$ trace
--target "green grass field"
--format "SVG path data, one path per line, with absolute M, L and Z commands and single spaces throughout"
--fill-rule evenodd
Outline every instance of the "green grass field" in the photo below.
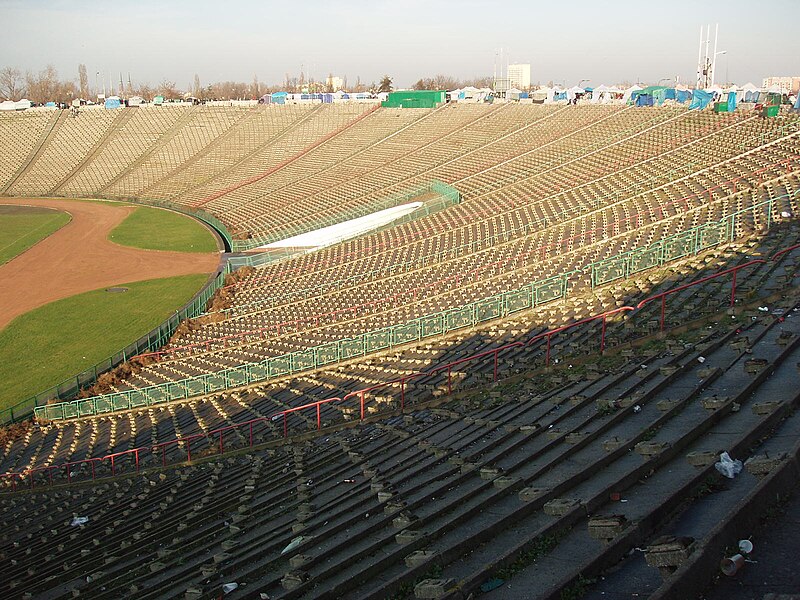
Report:
M 9 261 L 35 244 L 53 233 L 69 222 L 71 218 L 68 213 L 37 207 L 31 207 L 4 205 L 0 207 L 0 265 Z
M 0 332 L 0 410 L 4 409 L 58 384 L 107 358 L 163 322 L 178 308 L 186 304 L 207 280 L 207 275 L 190 275 L 120 285 L 130 290 L 123 293 L 108 292 L 103 289 L 85 293 L 51 303 L 18 317 Z
M 109 234 L 109 239 L 117 244 L 144 249 L 204 253 L 218 251 L 216 239 L 208 229 L 196 221 L 186 216 L 170 211 L 147 207 L 138 207 L 126 219 Z

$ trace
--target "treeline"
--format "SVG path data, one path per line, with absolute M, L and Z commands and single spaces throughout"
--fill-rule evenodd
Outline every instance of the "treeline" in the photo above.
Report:
M 194 75 L 194 81 L 184 90 L 180 89 L 174 81 L 162 80 L 157 86 L 146 83 L 116 82 L 109 88 L 95 78 L 92 85 L 85 65 L 80 64 L 76 79 L 62 78 L 51 64 L 38 72 L 24 72 L 14 67 L 4 67 L 0 69 L 0 100 L 17 100 L 26 98 L 37 104 L 43 104 L 47 102 L 67 103 L 76 98 L 92 100 L 99 94 L 104 92 L 108 97 L 115 94 L 127 97 L 138 96 L 151 100 L 155 95 L 160 95 L 167 99 L 179 99 L 189 95 L 203 99 L 257 99 L 263 94 L 282 89 L 282 86 L 267 86 L 260 84 L 256 76 L 251 83 L 227 81 L 202 86 L 198 76 Z
M 148 100 L 159 94 L 166 99 L 179 99 L 189 95 L 204 100 L 258 99 L 265 94 L 278 91 L 297 92 L 334 92 L 333 83 L 336 79 L 331 73 L 324 81 L 316 81 L 312 78 L 306 79 L 302 72 L 299 77 L 291 77 L 287 74 L 284 82 L 278 85 L 267 85 L 260 83 L 256 75 L 250 83 L 230 81 L 219 82 L 203 86 L 197 74 L 184 91 L 174 81 L 162 80 L 157 86 L 147 83 L 115 82 L 113 89 L 106 89 L 96 76 L 92 83 L 85 64 L 79 64 L 75 79 L 62 79 L 52 64 L 37 72 L 24 72 L 14 67 L 4 67 L 0 69 L 0 100 L 17 100 L 26 98 L 37 104 L 49 102 L 69 103 L 76 98 L 91 100 L 104 91 L 106 95 L 140 96 Z M 440 74 L 433 77 L 420 79 L 411 87 L 418 90 L 449 90 L 470 86 L 479 88 L 491 86 L 492 77 L 479 77 L 463 80 Z M 344 90 L 351 92 L 367 92 L 388 91 L 392 89 L 391 77 L 385 76 L 378 84 L 374 82 L 367 84 L 357 77 L 355 83 L 348 85 L 346 76 L 338 82 Z
M 452 90 L 472 86 L 470 87 L 481 88 L 491 87 L 493 82 L 492 77 L 487 76 L 483 77 L 474 77 L 470 79 L 460 80 L 450 76 L 440 74 L 433 77 L 419 79 L 412 87 L 416 90 Z

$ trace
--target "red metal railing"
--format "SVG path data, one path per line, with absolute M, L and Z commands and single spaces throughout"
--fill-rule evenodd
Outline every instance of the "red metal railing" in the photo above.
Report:
M 689 288 L 732 273 L 732 286 L 730 300 L 730 308 L 735 305 L 737 274 L 740 270 L 759 264 L 765 264 L 767 261 L 763 259 L 755 259 L 742 264 L 716 273 L 702 278 L 696 281 L 685 284 L 646 298 L 638 303 L 636 308 L 640 309 L 650 302 L 656 300 L 661 300 L 660 330 L 664 331 L 665 324 L 666 302 L 666 297 Z
M 447 374 L 447 395 L 453 394 L 452 376 L 456 368 L 472 362 L 491 358 L 493 362 L 493 381 L 499 380 L 499 356 L 509 349 L 529 349 L 542 339 L 546 342 L 545 365 L 550 366 L 552 338 L 571 329 L 600 322 L 600 352 L 604 351 L 608 318 L 617 315 L 634 313 L 654 300 L 662 299 L 661 327 L 663 331 L 667 296 L 730 274 L 735 276 L 740 270 L 780 259 L 788 253 L 799 248 L 799 243 L 776 252 L 769 260 L 756 259 L 648 297 L 641 301 L 635 306 L 624 306 L 600 313 L 560 327 L 539 333 L 523 341 L 518 341 L 491 348 L 421 371 L 408 373 L 400 377 L 347 393 L 343 396 L 336 396 L 279 411 L 267 416 L 228 425 L 206 432 L 182 436 L 151 446 L 140 447 L 103 456 L 2 474 L 0 479 L 11 482 L 12 491 L 16 491 L 20 483 L 28 478 L 28 488 L 35 488 L 35 474 L 46 472 L 48 485 L 53 485 L 53 472 L 63 471 L 66 475 L 66 482 L 71 484 L 75 468 L 85 464 L 91 465 L 91 480 L 98 478 L 97 467 L 109 464 L 112 478 L 118 474 L 117 462 L 124 457 L 133 457 L 135 473 L 140 471 L 142 457 L 148 454 L 157 457 L 161 454 L 161 467 L 167 466 L 167 448 L 184 446 L 186 451 L 186 461 L 192 461 L 192 442 L 202 439 L 208 440 L 208 448 L 217 447 L 217 454 L 226 453 L 225 434 L 247 430 L 247 435 L 240 434 L 249 448 L 257 444 L 253 426 L 281 421 L 281 433 L 278 437 L 289 438 L 288 416 L 309 411 L 314 415 L 315 428 L 318 432 L 323 427 L 322 407 L 336 403 L 342 404 L 357 397 L 359 420 L 365 420 L 367 409 L 367 395 L 381 389 L 400 387 L 400 409 L 405 410 L 408 384 L 416 379 Z M 735 286 L 732 287 L 731 302 L 735 300 Z
M 294 155 L 282 161 L 273 167 L 230 186 L 218 192 L 212 194 L 198 201 L 188 203 L 189 206 L 196 207 L 201 207 L 216 199 L 241 188 L 257 182 L 285 167 L 354 125 L 376 111 L 379 105 L 377 105 L 362 113 L 352 120 L 342 125 L 303 149 Z

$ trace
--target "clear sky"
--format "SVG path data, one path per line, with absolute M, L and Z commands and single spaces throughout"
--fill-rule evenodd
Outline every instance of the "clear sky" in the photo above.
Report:
M 329 0 L 190 0 L 0 0 L 0 65 L 36 71 L 51 63 L 63 78 L 77 78 L 77 64 L 86 63 L 92 86 L 97 71 L 116 81 L 129 73 L 134 83 L 174 80 L 180 88 L 188 89 L 196 72 L 203 84 L 228 80 L 251 82 L 255 73 L 263 84 L 282 83 L 287 72 L 297 77 L 303 64 L 306 74 L 322 80 L 330 73 L 369 83 L 388 73 L 397 86 L 409 86 L 419 78 L 440 73 L 462 78 L 493 74 L 496 52 L 502 47 L 513 62 L 531 63 L 532 81 L 574 84 L 585 78 L 593 85 L 639 81 L 654 83 L 663 78 L 679 75 L 683 81 L 694 81 L 701 24 L 720 23 L 719 48 L 728 52 L 718 60 L 717 79 L 743 83 L 772 75 L 800 75 L 800 0 L 745 1 L 739 0 L 642 0 L 637 2 L 608 0 L 512 0 Z

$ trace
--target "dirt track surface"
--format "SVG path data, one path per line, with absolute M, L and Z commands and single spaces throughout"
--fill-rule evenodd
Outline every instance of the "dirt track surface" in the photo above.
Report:
M 96 289 L 137 281 L 200 273 L 213 273 L 220 261 L 217 253 L 187 253 L 145 250 L 118 245 L 108 240 L 107 235 L 136 207 L 91 202 L 51 199 L 0 198 L 0 205 L 22 205 L 54 208 L 68 213 L 73 217 L 68 224 L 0 267 L 0 330 L 17 316 L 53 301 Z

